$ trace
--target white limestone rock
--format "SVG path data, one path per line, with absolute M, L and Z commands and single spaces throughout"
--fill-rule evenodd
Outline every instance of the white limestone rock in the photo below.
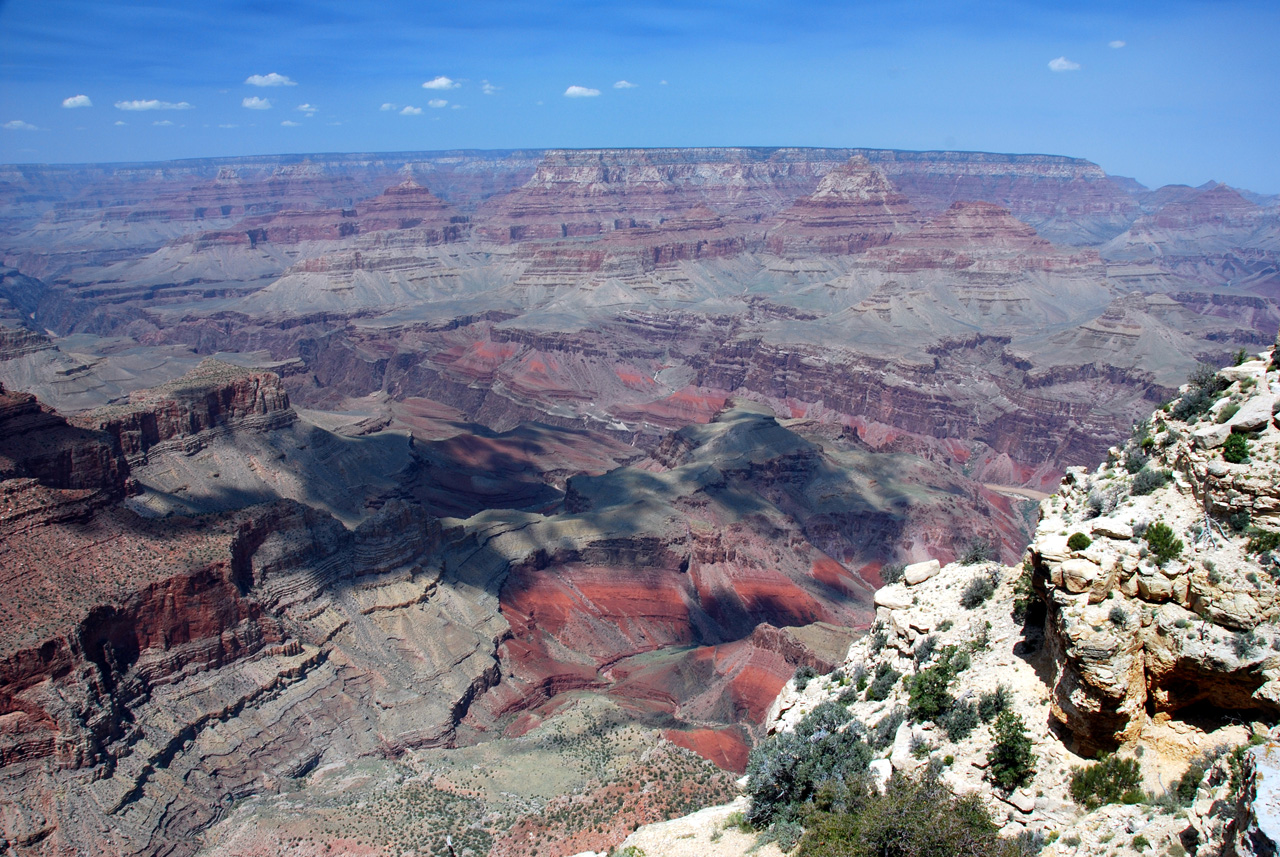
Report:
M 941 563 L 935 559 L 912 564 L 905 568 L 903 578 L 907 585 L 913 586 L 923 582 L 935 576 L 941 569 Z

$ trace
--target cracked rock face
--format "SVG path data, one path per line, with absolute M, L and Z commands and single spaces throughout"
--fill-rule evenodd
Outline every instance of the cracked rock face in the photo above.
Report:
M 1058 495 L 1042 503 L 1042 520 L 1027 555 L 1037 588 L 1049 609 L 1046 636 L 1056 666 L 1052 712 L 1086 750 L 1107 748 L 1140 735 L 1147 716 L 1167 720 L 1197 706 L 1274 716 L 1280 705 L 1280 618 L 1273 553 L 1249 549 L 1251 534 L 1280 530 L 1280 433 L 1271 411 L 1280 383 L 1270 351 L 1219 373 L 1214 399 L 1203 416 L 1177 420 L 1181 399 L 1142 426 L 1124 447 L 1112 449 L 1107 462 L 1092 474 L 1070 470 Z M 1166 472 L 1168 481 L 1147 495 L 1133 489 L 1145 471 L 1130 474 L 1124 465 L 1144 453 L 1151 457 L 1144 470 Z M 1182 545 L 1176 554 L 1162 560 L 1146 538 L 1157 524 L 1167 525 Z M 1232 433 L 1246 438 L 1250 456 L 1243 462 L 1228 461 L 1221 450 Z

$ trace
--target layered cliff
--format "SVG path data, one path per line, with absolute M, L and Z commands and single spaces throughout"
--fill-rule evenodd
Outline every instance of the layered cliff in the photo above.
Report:
M 1176 719 L 1199 706 L 1271 719 L 1279 709 L 1270 620 L 1276 609 L 1272 580 L 1272 533 L 1280 507 L 1271 458 L 1280 435 L 1273 420 L 1277 378 L 1270 351 L 1184 388 L 1167 412 L 1158 412 L 1094 474 L 1075 473 L 1042 523 L 1029 554 L 1049 607 L 1048 639 L 1059 655 L 1053 713 L 1086 746 L 1104 746 L 1139 734 L 1147 717 Z M 1070 546 L 1063 532 L 1086 534 Z

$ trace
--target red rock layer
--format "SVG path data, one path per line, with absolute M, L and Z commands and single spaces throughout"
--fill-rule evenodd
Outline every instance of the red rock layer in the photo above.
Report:
M 114 449 L 109 435 L 69 425 L 63 418 L 46 408 L 31 394 L 7 391 L 0 387 L 0 480 L 35 480 L 40 488 L 100 495 L 107 499 L 121 496 L 124 492 L 128 468 Z M 15 499 L 6 501 L 4 521 L 11 522 L 17 513 Z

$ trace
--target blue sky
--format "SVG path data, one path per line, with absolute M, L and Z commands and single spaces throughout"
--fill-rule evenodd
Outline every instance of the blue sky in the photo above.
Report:
M 613 2 L 482 0 L 460 3 L 330 0 L 205 0 L 199 4 L 152 0 L 0 0 L 0 163 L 119 161 L 291 152 L 397 151 L 460 148 L 740 145 L 854 146 L 1054 153 L 1084 157 L 1151 186 L 1219 180 L 1265 193 L 1280 192 L 1280 2 L 1045 2 L 726 0 Z

